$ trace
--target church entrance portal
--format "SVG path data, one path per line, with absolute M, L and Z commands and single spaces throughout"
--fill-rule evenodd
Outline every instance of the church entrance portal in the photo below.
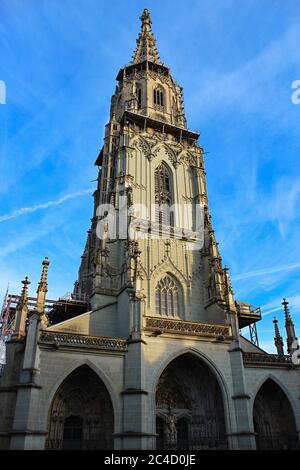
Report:
M 59 387 L 53 399 L 49 414 L 49 430 L 46 445 L 47 449 L 89 450 L 108 449 L 113 449 L 113 410 L 111 400 L 108 391 L 103 383 L 96 374 L 87 366 L 81 366 L 69 375 Z
M 190 449 L 194 450 L 215 449 L 227 449 L 227 443 L 223 402 L 221 389 L 214 375 L 206 364 L 191 354 L 184 354 L 171 362 L 164 371 L 159 380 L 156 393 L 156 417 L 157 449 Z
M 254 418 L 254 428 L 257 435 L 256 437 L 257 449 L 270 450 L 299 449 L 299 443 L 294 416 L 291 406 L 286 396 L 279 386 L 273 380 L 267 380 L 259 390 L 254 403 L 253 420 Z

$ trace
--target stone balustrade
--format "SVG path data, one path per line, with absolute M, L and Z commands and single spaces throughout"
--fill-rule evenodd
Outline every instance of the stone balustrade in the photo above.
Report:
M 56 346 L 65 346 L 84 347 L 100 349 L 106 350 L 121 351 L 127 351 L 127 343 L 126 339 L 92 336 L 86 335 L 52 331 L 42 331 L 40 338 L 40 343 L 45 344 L 52 344 Z
M 186 321 L 170 319 L 166 319 L 154 317 L 146 317 L 145 329 L 155 332 L 158 331 L 162 333 L 175 333 L 191 335 L 213 337 L 219 337 L 224 339 L 231 336 L 231 330 L 230 326 L 226 325 L 212 324 L 197 322 Z

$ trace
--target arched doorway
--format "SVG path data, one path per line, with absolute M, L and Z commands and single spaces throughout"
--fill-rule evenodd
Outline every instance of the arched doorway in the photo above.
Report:
M 259 390 L 255 399 L 253 413 L 254 429 L 257 434 L 256 437 L 257 449 L 272 450 L 299 449 L 299 443 L 294 415 L 288 399 L 280 387 L 272 380 L 268 379 Z
M 225 420 L 222 393 L 218 381 L 208 366 L 192 354 L 188 353 L 175 359 L 166 367 L 159 380 L 156 391 L 157 439 L 157 448 L 164 449 L 190 449 L 194 450 L 215 449 L 227 449 L 227 444 Z
M 58 389 L 54 397 L 49 411 L 48 428 L 48 437 L 46 443 L 46 449 L 92 450 L 105 449 L 113 449 L 113 439 L 112 435 L 114 426 L 113 409 L 109 394 L 104 384 L 92 369 L 85 365 L 80 367 L 70 374 L 63 382 Z

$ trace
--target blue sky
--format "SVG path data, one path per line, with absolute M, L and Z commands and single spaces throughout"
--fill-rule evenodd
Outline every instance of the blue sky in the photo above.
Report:
M 289 299 L 295 323 L 300 336 L 300 257 L 299 234 L 300 173 L 299 164 L 300 138 L 300 105 L 291 104 L 292 82 L 300 78 L 300 15 L 299 2 L 292 0 L 183 0 L 148 1 L 62 0 L 0 0 L 0 37 L 1 41 L 0 78 L 6 85 L 6 105 L 0 105 L 0 295 L 4 295 L 8 281 L 12 292 L 20 292 L 21 281 L 27 273 L 32 281 L 30 293 L 35 294 L 43 257 L 47 254 L 51 261 L 49 273 L 49 297 L 54 298 L 72 290 L 92 213 L 92 197 L 97 171 L 94 162 L 101 145 L 117 71 L 131 59 L 140 26 L 139 17 L 144 7 L 150 9 L 161 58 L 171 69 L 176 80 L 184 87 L 186 112 L 189 128 L 201 131 L 200 141 L 206 152 L 206 168 L 210 207 L 223 262 L 229 266 L 236 298 L 262 307 L 264 317 L 258 326 L 261 345 L 273 352 L 273 311 L 278 315 L 282 334 L 284 329 L 281 301 L 284 296 Z M 28 207 L 37 209 L 17 215 L 20 210 Z

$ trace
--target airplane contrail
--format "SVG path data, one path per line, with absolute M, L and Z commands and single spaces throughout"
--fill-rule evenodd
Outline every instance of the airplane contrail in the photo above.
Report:
M 0 222 L 2 222 L 30 213 L 40 210 L 50 208 L 48 207 L 60 205 L 66 201 L 71 199 L 89 194 L 93 192 L 93 189 L 87 189 L 68 194 L 58 199 L 49 201 L 44 203 L 34 205 L 29 207 L 25 207 L 18 209 L 14 211 L 9 214 L 6 214 L 0 217 Z
M 298 263 L 292 263 L 284 265 L 261 269 L 261 270 L 252 271 L 239 274 L 232 276 L 232 280 L 236 281 L 239 280 L 243 280 L 254 277 L 257 277 L 270 274 L 274 274 L 276 273 L 300 268 L 300 262 L 296 262 Z

